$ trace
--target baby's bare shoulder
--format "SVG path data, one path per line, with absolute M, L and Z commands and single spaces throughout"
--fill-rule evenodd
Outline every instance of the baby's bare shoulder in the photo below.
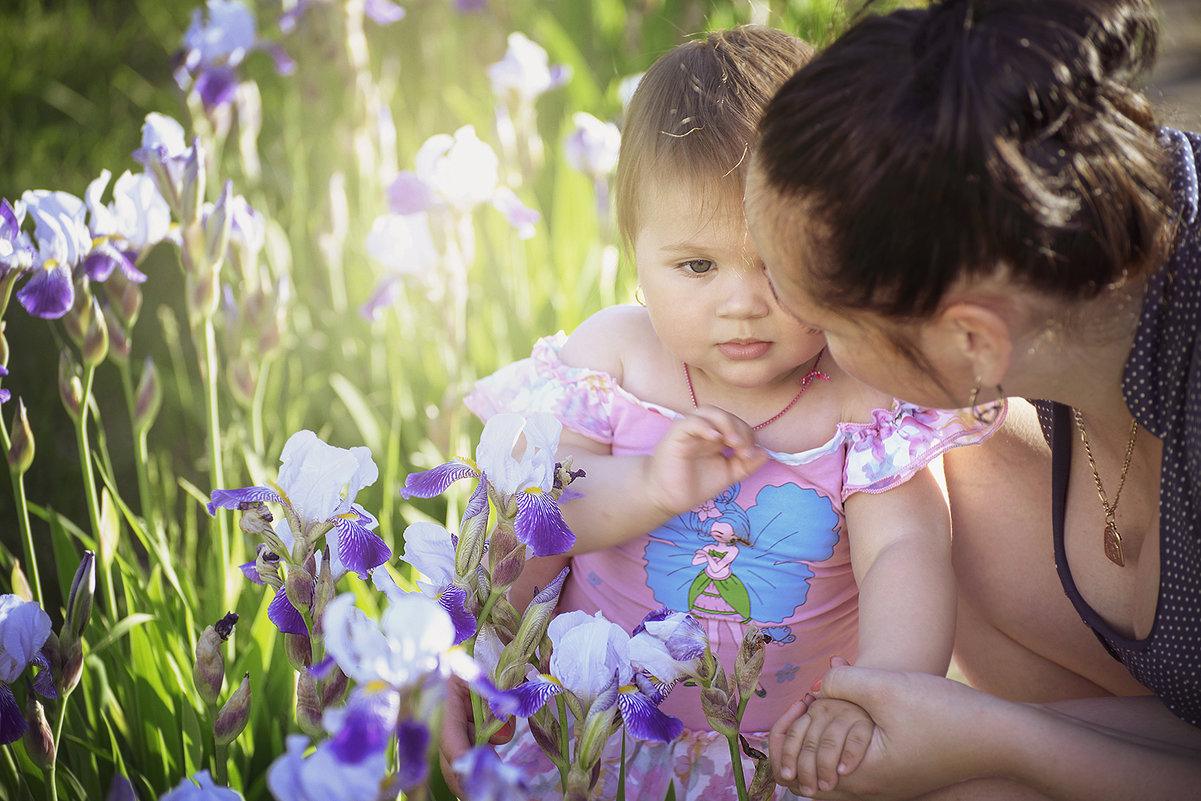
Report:
M 605 372 L 611 375 L 621 384 L 631 359 L 649 342 L 657 341 L 645 309 L 635 304 L 609 307 L 593 314 L 578 326 L 569 336 L 560 353 L 560 358 L 566 365 Z

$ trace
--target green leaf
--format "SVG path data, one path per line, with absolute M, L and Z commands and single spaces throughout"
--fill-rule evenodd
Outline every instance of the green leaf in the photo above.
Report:
M 133 613 L 110 627 L 105 636 L 92 647 L 91 654 L 97 656 L 121 638 L 128 634 L 131 629 L 137 626 L 156 619 L 154 615 L 146 613 Z
M 333 373 L 328 376 L 330 385 L 346 407 L 360 434 L 365 445 L 374 453 L 382 453 L 385 440 L 380 421 L 372 410 L 372 406 L 356 386 L 339 373 Z

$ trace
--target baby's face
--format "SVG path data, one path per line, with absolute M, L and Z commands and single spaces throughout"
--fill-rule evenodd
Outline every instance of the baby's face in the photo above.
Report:
M 822 338 L 785 313 L 774 298 L 758 252 L 748 232 L 741 194 L 736 181 L 705 181 L 684 179 L 649 181 L 641 196 L 639 225 L 634 241 L 634 254 L 648 312 L 659 338 L 672 354 L 705 380 L 736 388 L 762 388 L 795 383 L 795 370 L 814 356 L 824 344 Z

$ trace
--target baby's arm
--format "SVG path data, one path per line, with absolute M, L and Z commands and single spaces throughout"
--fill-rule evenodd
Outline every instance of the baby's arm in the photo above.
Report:
M 573 554 L 615 546 L 657 528 L 675 515 L 688 511 L 754 471 L 766 461 L 766 453 L 755 445 L 752 429 L 737 417 L 718 409 L 703 406 L 673 423 L 652 454 L 613 454 L 610 446 L 565 429 L 560 440 L 559 457 L 572 457 L 573 469 L 583 469 L 586 475 L 572 483 L 570 490 L 581 497 L 559 504 L 565 520 L 578 539 Z M 614 307 L 595 314 L 573 331 L 559 354 L 564 364 L 608 373 L 622 385 L 628 368 L 644 357 L 656 337 L 642 308 Z
M 574 469 L 584 469 L 585 475 L 570 486 L 580 497 L 559 504 L 565 520 L 578 539 L 572 553 L 581 553 L 614 546 L 655 529 L 672 517 L 694 508 L 757 469 L 766 460 L 766 453 L 755 445 L 751 428 L 735 416 L 711 407 L 703 407 L 675 422 L 650 455 L 618 455 L 587 448 L 598 444 L 565 431 L 560 441 L 560 457 L 571 455 Z
M 928 468 L 901 485 L 881 494 L 856 493 L 846 501 L 845 509 L 852 562 L 859 589 L 859 654 L 856 665 L 902 671 L 915 671 L 944 675 L 950 662 L 955 620 L 955 584 L 950 558 L 950 527 L 946 501 Z M 792 714 L 789 722 L 782 719 L 772 731 L 779 731 L 778 778 L 796 788 L 811 791 L 836 787 L 839 774 L 850 773 L 859 763 L 875 729 L 866 713 L 847 709 L 849 702 L 818 698 L 803 716 Z

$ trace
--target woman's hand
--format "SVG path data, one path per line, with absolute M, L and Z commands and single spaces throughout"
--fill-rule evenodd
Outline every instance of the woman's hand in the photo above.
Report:
M 447 693 L 439 738 L 439 751 L 442 773 L 448 787 L 456 797 L 463 797 L 464 792 L 459 782 L 458 774 L 452 766 L 456 759 L 474 746 L 474 727 L 469 687 L 455 675 L 448 680 Z M 488 740 L 491 745 L 501 745 L 512 739 L 515 729 L 514 722 L 511 718 L 503 728 Z
M 939 676 L 839 666 L 828 672 L 822 680 L 820 698 L 846 700 L 862 708 L 876 724 L 860 761 L 839 766 L 836 790 L 828 793 L 812 791 L 817 785 L 816 775 L 797 776 L 796 765 L 802 741 L 788 742 L 809 704 L 799 701 L 771 728 L 769 747 L 778 780 L 796 792 L 822 798 L 893 799 L 908 798 L 973 777 L 991 775 L 994 737 L 1007 734 L 988 724 L 1007 703 Z

